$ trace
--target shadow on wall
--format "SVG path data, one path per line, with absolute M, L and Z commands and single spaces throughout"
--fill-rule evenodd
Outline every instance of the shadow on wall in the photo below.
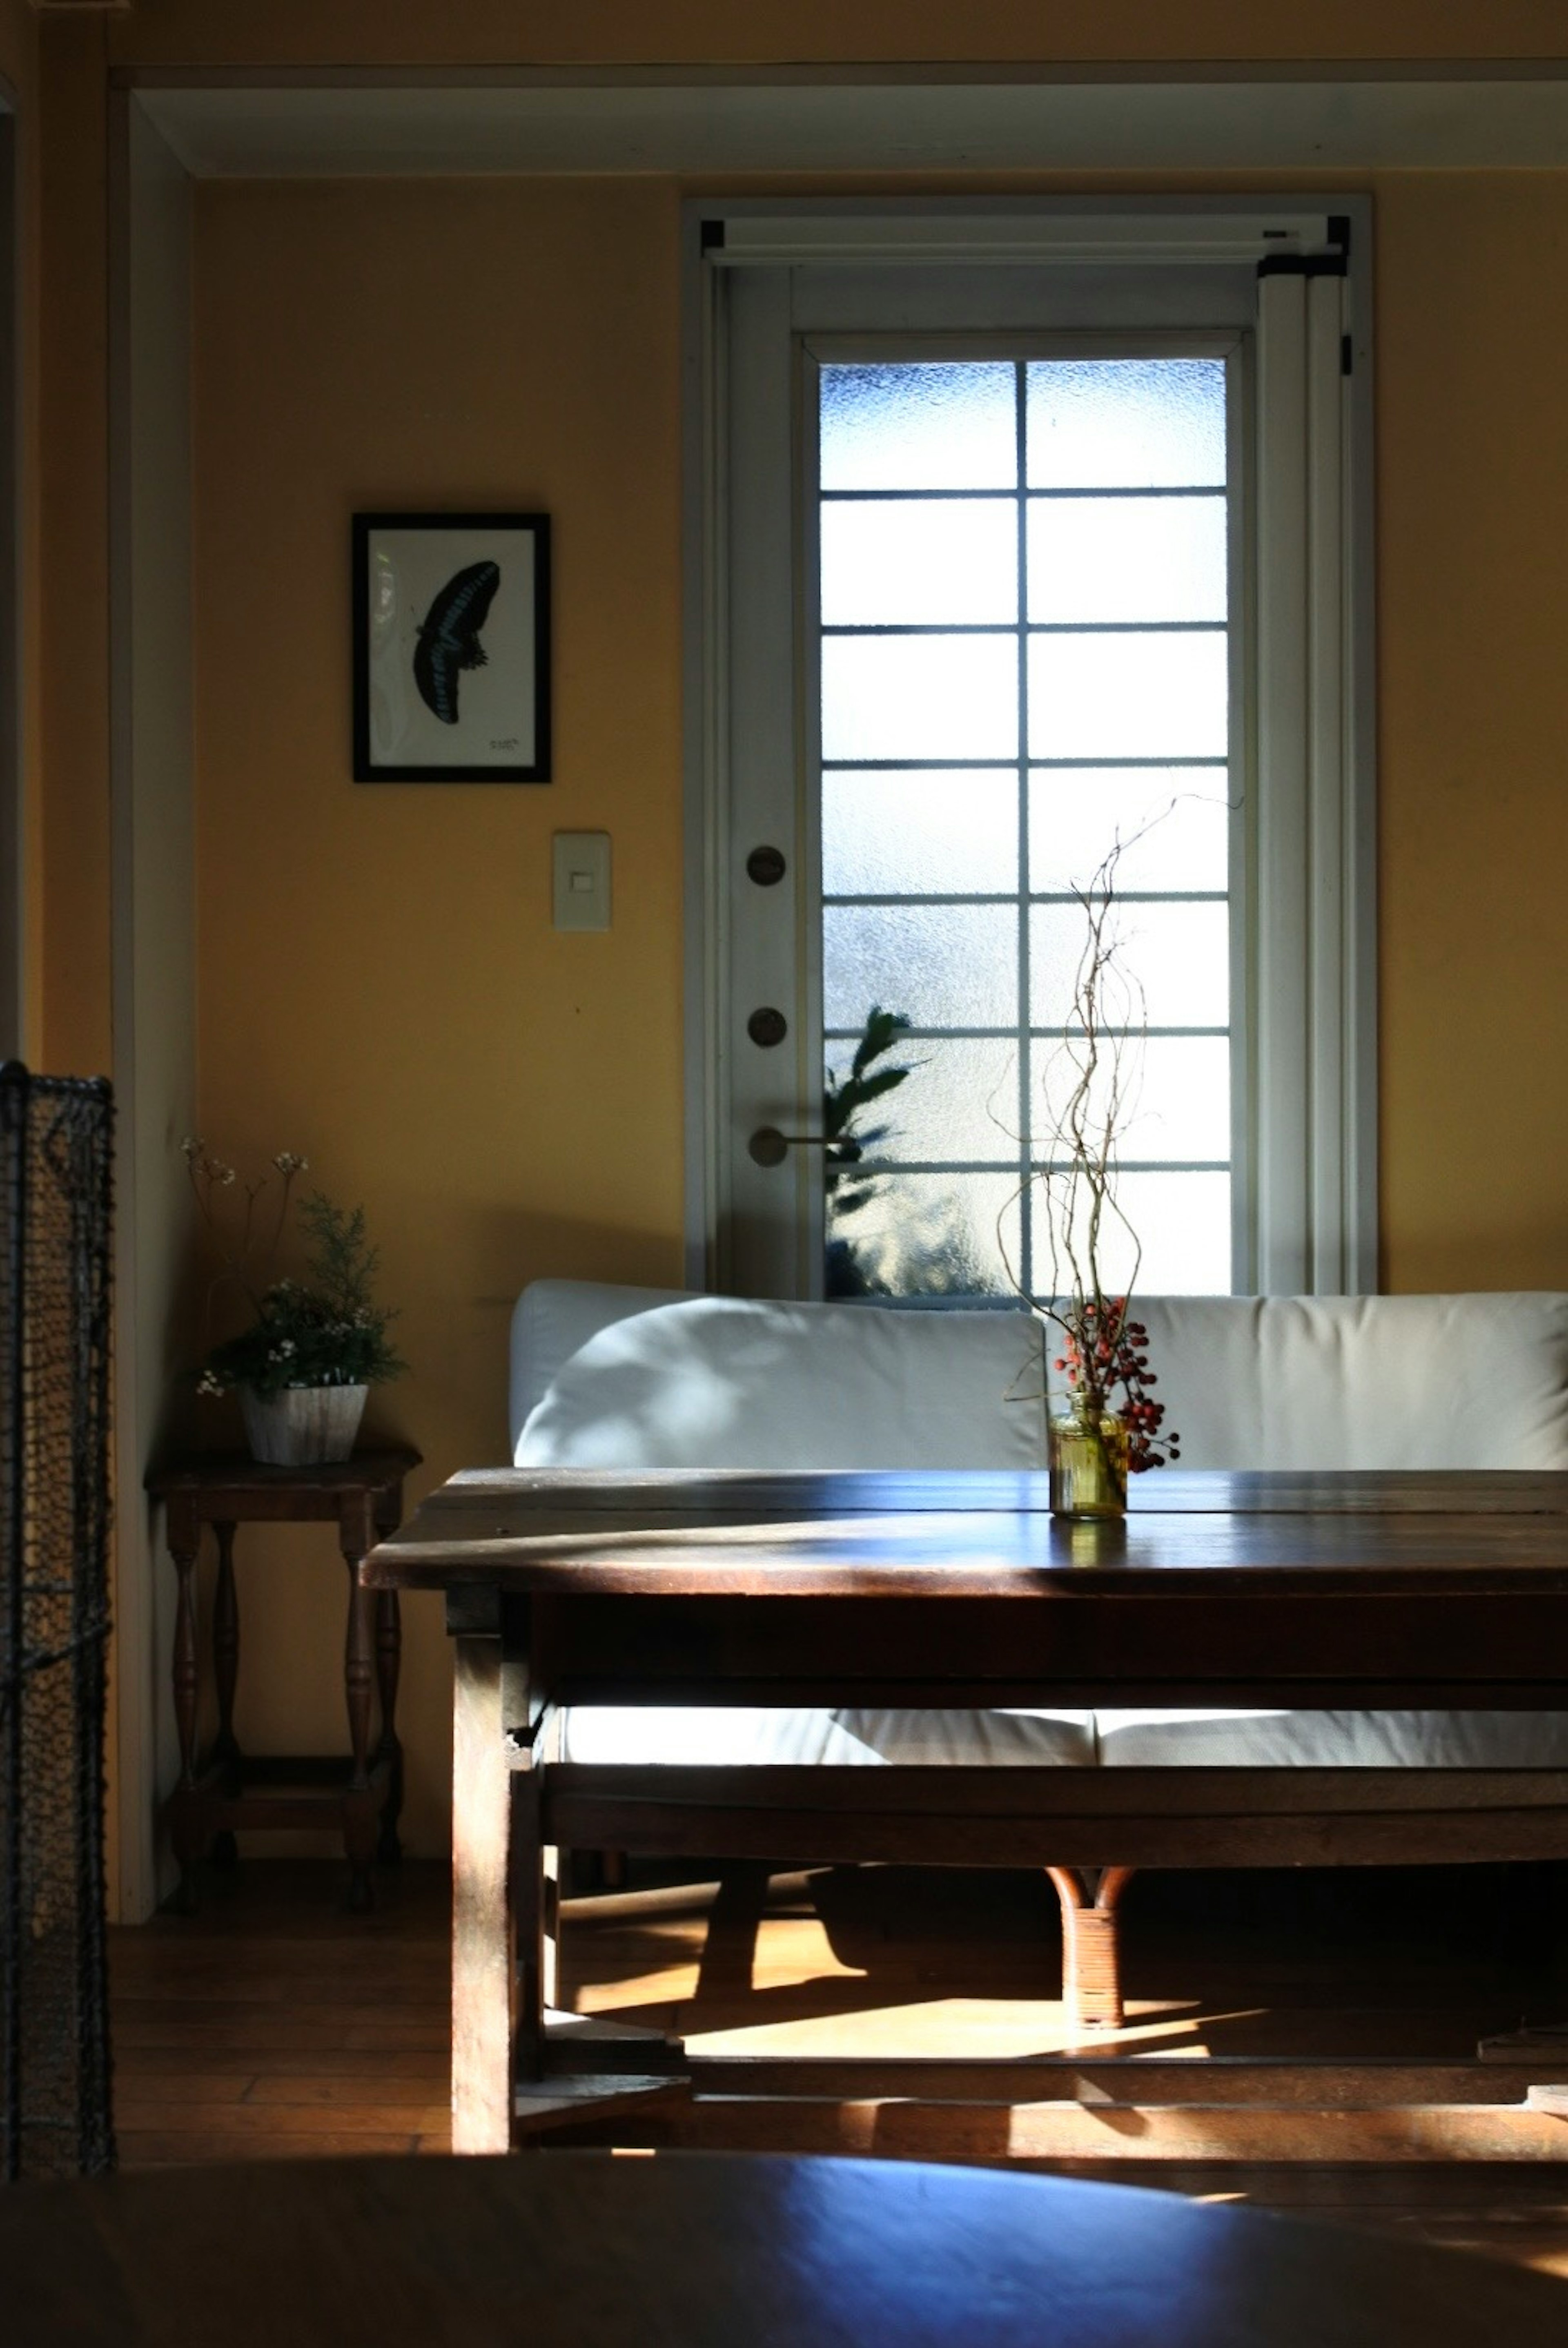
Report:
M 405 1441 L 422 1450 L 425 1466 L 411 1481 L 411 1498 L 461 1468 L 501 1463 L 510 1456 L 507 1431 L 508 1324 L 518 1296 L 533 1279 L 558 1277 L 669 1287 L 680 1282 L 682 1243 L 679 1234 L 609 1227 L 475 1202 L 436 1191 L 415 1193 L 383 1186 L 373 1201 L 372 1237 L 381 1251 L 376 1292 L 397 1308 L 393 1340 L 410 1365 L 407 1377 L 371 1391 L 360 1446 Z M 199 1251 L 194 1232 L 180 1291 L 179 1323 L 171 1339 L 170 1426 L 202 1449 L 244 1448 L 238 1402 L 231 1396 L 194 1405 L 193 1375 L 204 1352 L 237 1321 L 233 1312 L 208 1311 L 213 1265 Z M 280 1251 L 278 1272 L 298 1274 L 297 1250 Z
M 555 1360 L 562 1292 L 538 1293 L 517 1329 L 521 1391 L 539 1392 L 532 1372 L 544 1365 L 548 1377 L 521 1431 L 519 1455 L 531 1467 L 699 1469 L 1030 1468 L 1044 1457 L 1039 1325 L 1028 1316 L 980 1312 L 913 1315 L 849 1304 L 692 1296 L 669 1302 L 623 1298 L 618 1317 L 571 1339 L 565 1359 Z

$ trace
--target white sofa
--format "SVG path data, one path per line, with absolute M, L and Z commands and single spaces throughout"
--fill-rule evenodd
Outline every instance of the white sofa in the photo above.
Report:
M 512 1324 L 510 1415 L 515 1464 L 538 1467 L 747 1468 L 1040 1468 L 1047 1407 L 1039 1323 L 1021 1314 L 751 1301 L 562 1281 L 540 1281 L 523 1292 Z M 1183 1467 L 1201 1468 L 1568 1468 L 1568 1294 L 1522 1293 L 1377 1298 L 1139 1300 L 1169 1425 L 1181 1430 Z M 563 1716 L 560 1759 L 645 1766 L 779 1763 L 1374 1767 L 1568 1769 L 1568 1715 L 1509 1712 L 819 1712 L 584 1706 Z M 1071 1932 L 1093 1906 L 1093 1885 L 1053 1869 Z M 1080 2005 L 1085 2021 L 1118 2018 L 1115 1982 Z

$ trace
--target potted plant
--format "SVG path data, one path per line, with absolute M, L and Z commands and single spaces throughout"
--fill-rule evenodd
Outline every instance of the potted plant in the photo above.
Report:
M 250 1326 L 210 1350 L 198 1378 L 198 1392 L 211 1396 L 237 1391 L 251 1455 L 261 1462 L 288 1466 L 345 1459 L 352 1452 L 370 1385 L 396 1377 L 406 1366 L 390 1344 L 388 1330 L 395 1313 L 374 1301 L 373 1282 L 379 1258 L 368 1241 L 364 1206 L 346 1210 L 318 1191 L 300 1201 L 296 1213 L 309 1241 L 304 1281 L 270 1278 L 289 1217 L 294 1184 L 309 1161 L 287 1150 L 273 1157 L 270 1172 L 242 1185 L 244 1202 L 237 1240 L 225 1234 L 218 1197 L 240 1185 L 237 1171 L 192 1137 L 183 1148 L 197 1206 L 224 1266 L 214 1287 L 233 1283 L 244 1295 L 252 1315 Z M 265 1195 L 276 1182 L 277 1198 L 264 1236 L 258 1231 Z

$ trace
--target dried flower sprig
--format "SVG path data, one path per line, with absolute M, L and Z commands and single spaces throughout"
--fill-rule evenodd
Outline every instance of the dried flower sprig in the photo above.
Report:
M 1051 1163 L 1034 1179 L 1050 1253 L 1051 1288 L 1034 1308 L 1061 1333 L 1062 1351 L 1054 1361 L 1095 1429 L 1104 1416 L 1119 1416 L 1128 1432 L 1128 1469 L 1140 1473 L 1179 1457 L 1179 1437 L 1162 1435 L 1165 1406 L 1153 1398 L 1145 1326 L 1129 1318 L 1129 1292 L 1112 1293 L 1102 1276 L 1102 1253 L 1114 1230 L 1132 1243 L 1130 1290 L 1136 1282 L 1142 1245 L 1116 1195 L 1118 1143 L 1135 1102 L 1138 1071 L 1134 1049 L 1147 1028 L 1142 990 L 1122 965 L 1116 878 L 1122 857 L 1153 825 L 1149 823 L 1123 841 L 1119 833 L 1088 882 L 1071 890 L 1084 918 L 1085 934 L 1073 978 L 1071 1010 L 1053 1069 L 1066 1073 L 1066 1087 L 1050 1118 Z
M 396 1313 L 374 1301 L 373 1282 L 379 1260 L 367 1237 L 364 1209 L 343 1210 L 318 1191 L 302 1201 L 297 1211 L 312 1244 L 305 1282 L 270 1277 L 289 1216 L 294 1181 L 310 1169 L 307 1158 L 282 1150 L 270 1159 L 271 1171 L 241 1182 L 235 1169 L 211 1155 L 200 1137 L 190 1137 L 182 1148 L 198 1208 L 224 1268 L 214 1282 L 208 1304 L 225 1283 L 237 1285 L 251 1307 L 251 1325 L 210 1351 L 196 1382 L 199 1394 L 216 1397 L 241 1385 L 268 1398 L 289 1387 L 374 1384 L 397 1376 L 405 1368 L 386 1334 Z M 217 1207 L 217 1196 L 239 1185 L 244 1194 L 240 1231 L 231 1239 Z M 257 1232 L 258 1203 L 272 1185 L 277 1176 L 277 1209 L 264 1234 Z
M 239 1180 L 236 1168 L 212 1155 L 200 1137 L 188 1135 L 180 1146 L 200 1214 L 223 1266 L 209 1294 L 209 1309 L 218 1290 L 228 1281 L 239 1286 L 254 1310 L 260 1311 L 288 1217 L 292 1189 L 297 1176 L 309 1170 L 308 1159 L 286 1149 L 275 1154 L 270 1164 L 282 1179 L 276 1215 L 264 1243 L 256 1230 L 258 1202 L 271 1185 L 271 1175 L 263 1174 L 243 1182 L 244 1206 L 238 1237 L 231 1240 L 215 1206 L 215 1193 L 233 1188 Z

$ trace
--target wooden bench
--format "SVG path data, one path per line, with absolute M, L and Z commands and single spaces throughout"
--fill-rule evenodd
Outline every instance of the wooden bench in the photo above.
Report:
M 1120 2013 L 1114 1920 L 1119 1891 L 1136 1867 L 1545 1859 L 1568 1855 L 1568 1768 L 1423 1769 L 576 1763 L 559 1756 L 562 1717 L 577 1706 L 926 1709 L 1083 1705 L 1443 1707 L 1554 1718 L 1568 1698 L 1568 1475 L 1161 1477 L 1122 1525 L 1069 1525 L 1050 1518 L 1043 1478 L 998 1473 L 746 1477 L 519 1469 L 453 1478 L 363 1569 L 371 1588 L 441 1590 L 456 1642 L 454 2040 L 456 2147 L 494 2150 L 509 2141 L 515 2084 L 543 2074 L 552 1846 L 784 1860 L 896 1859 L 1045 1868 L 1064 1899 L 1068 1998 L 1083 2025 Z

